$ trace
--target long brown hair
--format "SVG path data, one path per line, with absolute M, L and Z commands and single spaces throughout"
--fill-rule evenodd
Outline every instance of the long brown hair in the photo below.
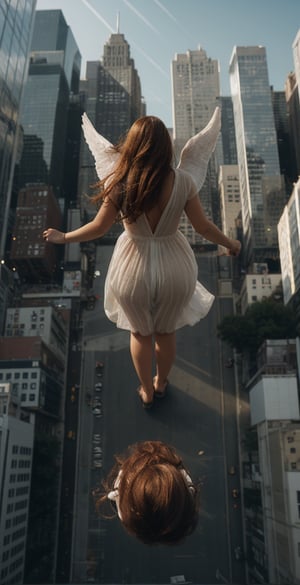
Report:
M 107 499 L 107 494 L 115 488 L 115 480 L 119 477 L 118 491 L 121 520 L 126 530 L 146 544 L 175 544 L 181 541 L 195 529 L 198 521 L 198 491 L 196 485 L 188 483 L 182 472 L 184 467 L 181 459 L 173 448 L 160 441 L 144 441 L 128 447 L 126 455 L 116 457 L 117 463 L 112 470 L 104 484 L 106 493 L 95 499 L 98 512 L 100 507 Z
M 132 223 L 142 214 L 153 208 L 157 203 L 160 193 L 162 183 L 170 170 L 173 158 L 173 151 L 172 142 L 167 128 L 159 118 L 152 116 L 145 116 L 136 120 L 129 130 L 124 140 L 111 149 L 120 155 L 117 163 L 110 175 L 104 178 L 98 183 L 99 193 L 91 198 L 95 202 L 110 197 L 116 204 L 121 213 L 122 218 Z

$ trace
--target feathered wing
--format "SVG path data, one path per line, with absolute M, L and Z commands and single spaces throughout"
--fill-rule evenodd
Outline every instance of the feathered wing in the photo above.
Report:
M 95 160 L 95 166 L 98 177 L 102 179 L 109 175 L 117 161 L 119 156 L 120 155 L 111 149 L 112 145 L 107 139 L 97 132 L 86 113 L 82 114 L 82 129 L 87 144 Z
M 217 141 L 221 126 L 221 115 L 220 108 L 217 106 L 209 122 L 205 128 L 197 134 L 187 141 L 181 152 L 178 168 L 185 169 L 193 178 L 198 190 L 200 190 L 204 182 L 206 176 L 209 159 L 216 146 Z

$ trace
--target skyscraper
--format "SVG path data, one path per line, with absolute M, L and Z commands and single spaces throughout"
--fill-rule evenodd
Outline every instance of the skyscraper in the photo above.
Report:
M 296 35 L 295 39 L 293 43 L 293 55 L 294 59 L 295 73 L 298 89 L 299 103 L 300 101 L 300 29 L 299 29 Z
M 219 75 L 219 61 L 209 58 L 203 48 L 196 50 L 189 51 L 183 54 L 177 54 L 172 62 L 172 95 L 174 140 L 175 154 L 177 159 L 182 148 L 187 140 L 205 127 L 218 104 L 218 98 L 220 94 Z M 201 202 L 207 215 L 215 220 L 213 209 L 217 193 L 216 168 L 212 157 L 208 170 L 207 178 L 201 190 Z M 195 232 L 185 216 L 183 216 L 180 227 L 192 245 L 203 241 L 201 237 Z
M 0 256 L 3 260 L 8 226 L 14 168 L 19 152 L 21 142 L 19 128 L 19 113 L 23 89 L 27 73 L 28 59 L 36 0 L 28 0 L 17 3 L 12 0 L 8 0 L 0 3 L 0 133 Z M 9 275 L 5 273 L 5 266 L 0 264 L 0 332 L 4 319 L 4 312 L 8 296 L 9 286 L 8 288 Z
M 260 46 L 234 47 L 230 63 L 230 79 L 233 104 L 241 194 L 241 203 L 244 239 L 244 251 L 246 266 L 253 262 L 264 262 L 270 259 L 278 259 L 277 223 L 285 201 L 283 183 L 280 171 L 277 142 L 271 96 L 271 90 L 269 85 L 266 52 L 265 48 Z
M 0 4 L 0 111 L 1 115 L 0 138 L 0 230 L 2 235 L 1 242 L 1 258 L 4 251 L 11 187 L 12 175 L 18 148 L 18 135 L 19 111 L 23 88 L 27 72 L 28 56 L 32 30 L 32 26 L 36 0 L 28 0 L 17 7 L 12 0 Z
M 145 106 L 142 98 L 140 80 L 133 60 L 130 55 L 130 47 L 123 34 L 117 33 L 111 35 L 108 41 L 104 46 L 104 52 L 102 61 L 93 61 L 87 62 L 86 73 L 86 79 L 80 83 L 85 96 L 85 108 L 88 115 L 98 132 L 105 136 L 111 143 L 116 143 L 129 128 L 136 119 L 145 114 Z M 79 180 L 79 193 L 89 193 L 90 185 L 95 183 L 96 178 L 94 161 L 86 144 L 83 142 L 82 147 Z
M 28 183 L 39 182 L 49 182 L 58 198 L 64 196 L 64 167 L 66 152 L 68 120 L 71 93 L 78 93 L 81 59 L 80 53 L 70 28 L 65 21 L 62 11 L 58 10 L 37 11 L 36 16 L 31 47 L 29 74 L 25 90 L 21 121 L 24 131 L 24 148 L 18 175 L 17 187 L 21 188 Z M 24 161 L 31 163 L 25 165 Z

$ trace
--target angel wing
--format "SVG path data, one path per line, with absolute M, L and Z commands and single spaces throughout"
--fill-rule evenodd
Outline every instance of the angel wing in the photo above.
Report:
M 87 144 L 95 160 L 95 166 L 98 177 L 102 179 L 109 175 L 113 168 L 119 156 L 119 154 L 111 150 L 112 144 L 105 138 L 97 132 L 86 113 L 82 114 L 82 129 Z
M 221 112 L 219 107 L 216 108 L 210 120 L 205 128 L 187 141 L 181 152 L 178 168 L 186 170 L 193 178 L 198 190 L 200 190 L 204 182 L 206 176 L 208 164 L 211 155 L 215 148 L 221 126 Z

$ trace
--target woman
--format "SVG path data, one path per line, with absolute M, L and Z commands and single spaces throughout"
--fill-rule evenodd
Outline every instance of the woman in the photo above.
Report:
M 198 521 L 198 491 L 184 467 L 182 461 L 173 448 L 159 441 L 146 441 L 129 446 L 127 454 L 116 458 L 117 462 L 104 484 L 105 494 L 99 495 L 99 490 L 93 490 L 97 511 L 108 499 L 115 504 L 118 515 L 125 529 L 130 533 L 146 544 L 175 544 L 181 541 L 195 529 Z
M 104 305 L 107 316 L 121 328 L 131 331 L 130 346 L 132 358 L 140 383 L 138 392 L 144 408 L 151 408 L 154 397 L 162 398 L 165 394 L 170 370 L 175 358 L 176 341 L 175 330 L 188 324 L 193 325 L 208 313 L 214 298 L 197 280 L 197 266 L 192 249 L 178 227 L 183 210 L 196 231 L 210 241 L 228 248 L 230 254 L 237 255 L 241 246 L 239 241 L 228 238 L 205 215 L 200 202 L 196 186 L 190 174 L 182 168 L 173 169 L 173 151 L 169 132 L 161 120 L 152 116 L 146 116 L 137 120 L 130 129 L 124 141 L 111 150 L 119 155 L 111 173 L 100 182 L 100 192 L 93 200 L 103 202 L 93 221 L 71 232 L 64 233 L 51 228 L 44 231 L 43 236 L 48 242 L 59 244 L 87 241 L 103 236 L 119 216 L 125 229 L 116 244 L 106 279 Z M 153 338 L 156 367 L 156 376 L 152 379 L 152 348 Z

